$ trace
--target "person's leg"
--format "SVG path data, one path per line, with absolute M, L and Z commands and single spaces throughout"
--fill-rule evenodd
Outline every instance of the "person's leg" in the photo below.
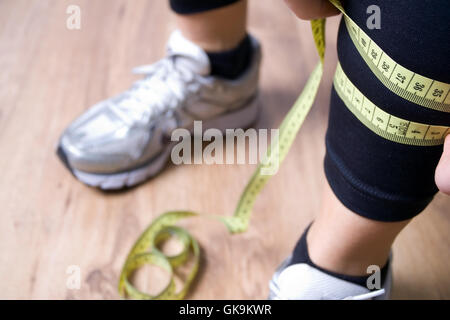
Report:
M 385 266 L 393 243 L 396 237 L 407 224 L 427 206 L 437 191 L 433 177 L 435 169 L 442 151 L 442 146 L 418 147 L 388 141 L 372 133 L 356 119 L 333 90 L 331 98 L 329 122 L 326 143 L 325 172 L 328 180 L 322 200 L 322 208 L 307 234 L 307 246 L 300 241 L 294 253 L 294 260 L 303 261 L 307 255 L 309 263 L 342 276 L 368 276 L 367 269 L 370 265 Z M 449 116 L 439 112 L 426 110 L 400 98 L 391 93 L 373 77 L 351 42 L 345 27 L 341 24 L 338 42 L 339 60 L 348 77 L 352 79 L 361 92 L 389 113 L 405 118 L 427 123 L 442 121 L 442 125 L 448 124 Z M 436 78 L 441 77 L 444 82 L 445 75 L 436 71 Z M 385 43 L 386 39 L 380 39 L 379 44 Z
M 243 0 L 232 3 L 226 6 L 211 10 L 194 13 L 186 14 L 182 11 L 176 10 L 176 24 L 186 38 L 195 43 L 206 51 L 211 52 L 215 52 L 229 50 L 235 48 L 243 40 L 247 33 L 246 27 L 247 17 L 247 0 Z M 177 8 L 175 4 L 178 1 L 172 1 L 172 8 Z M 214 3 L 214 1 L 209 2 Z
M 436 181 L 445 192 L 446 187 L 442 180 L 445 159 L 441 163 L 434 179 L 436 168 L 443 151 L 442 146 L 417 146 L 390 141 L 369 130 L 347 107 L 333 87 L 331 96 L 329 120 L 326 138 L 326 154 L 324 164 L 327 183 L 322 199 L 322 208 L 314 221 L 299 239 L 291 255 L 276 272 L 271 282 L 271 291 L 278 297 L 285 297 L 293 299 L 335 299 L 368 297 L 367 292 L 373 288 L 368 281 L 373 271 L 369 266 L 376 265 L 381 268 L 381 284 L 386 294 L 381 289 L 368 294 L 373 296 L 388 297 L 390 288 L 389 255 L 394 239 L 410 221 L 427 207 L 438 190 Z M 364 29 L 371 39 L 399 64 L 443 83 L 450 83 L 448 56 L 448 45 L 442 45 L 440 39 L 446 30 L 434 30 L 433 21 L 443 21 L 448 14 L 443 5 L 430 9 L 419 1 L 407 19 L 402 13 L 411 8 L 407 1 L 381 3 L 381 12 L 389 12 L 383 16 L 383 28 L 379 30 L 366 30 L 366 9 L 371 4 L 370 0 L 356 0 L 343 3 L 346 11 L 359 27 Z M 379 108 L 396 117 L 427 124 L 450 126 L 450 113 L 425 108 L 402 98 L 388 89 L 373 74 L 351 40 L 345 24 L 341 21 L 337 44 L 339 61 L 343 71 L 359 91 Z M 411 23 L 411 16 L 423 17 L 418 23 Z M 404 33 L 392 33 L 396 26 L 401 26 Z M 439 66 L 431 61 L 447 61 Z
M 367 266 L 376 265 L 382 268 L 387 263 L 392 244 L 400 231 L 408 224 L 410 220 L 398 222 L 382 222 L 368 219 L 354 213 L 344 206 L 336 197 L 326 182 L 322 198 L 322 208 L 311 226 L 307 235 L 308 252 L 312 262 L 324 269 L 347 275 L 358 276 L 367 276 Z
M 322 208 L 307 234 L 308 249 L 311 260 L 318 266 L 331 271 L 348 275 L 366 275 L 368 265 L 385 266 L 393 241 L 404 227 L 429 204 L 438 190 L 434 180 L 434 175 L 442 150 L 442 146 L 414 146 L 388 141 L 370 131 L 349 111 L 333 89 L 331 97 L 329 123 L 326 141 L 325 171 L 328 181 L 324 194 Z M 338 38 L 338 56 L 345 73 L 364 95 L 385 111 L 399 117 L 425 123 L 434 123 L 447 126 L 450 122 L 450 115 L 443 112 L 427 109 L 405 100 L 390 92 L 372 74 L 351 41 L 344 23 L 341 23 Z M 423 60 L 444 57 L 448 51 L 435 49 L 427 51 L 422 48 L 414 48 L 415 44 L 398 36 L 394 38 L 387 32 L 369 30 L 370 37 L 402 63 L 421 74 L 429 74 L 432 78 L 448 83 L 449 79 L 447 69 L 425 64 Z M 384 17 L 385 26 L 394 25 L 408 4 L 404 2 L 398 8 L 389 4 L 385 4 L 391 14 Z M 365 1 L 348 7 L 359 26 L 364 24 L 364 8 L 371 2 Z M 424 18 L 421 26 L 414 26 L 422 30 L 432 30 L 429 20 Z M 405 52 L 419 51 L 427 59 L 413 58 Z M 426 43 L 436 41 L 439 36 L 430 33 Z M 445 15 L 441 12 L 430 10 L 429 15 Z
M 212 1 L 200 0 L 187 2 L 182 0 L 170 0 L 172 10 L 176 13 L 176 24 L 184 37 L 204 50 L 208 56 L 211 68 L 211 75 L 217 76 L 229 79 L 235 79 L 241 75 L 247 68 L 251 61 L 252 49 L 250 38 L 247 33 L 246 25 L 247 23 L 247 0 L 218 0 Z

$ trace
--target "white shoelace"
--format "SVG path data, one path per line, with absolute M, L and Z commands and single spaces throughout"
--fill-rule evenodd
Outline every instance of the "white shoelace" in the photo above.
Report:
M 201 77 L 197 77 L 195 73 L 180 62 L 175 62 L 176 56 L 169 56 L 151 65 L 145 65 L 133 69 L 133 74 L 141 74 L 147 76 L 143 79 L 138 81 L 128 90 L 120 95 L 116 99 L 111 105 L 111 110 L 121 118 L 125 123 L 148 122 L 150 118 L 159 115 L 180 105 L 181 102 L 185 100 L 189 91 L 194 92 L 198 90 L 201 84 L 209 84 Z

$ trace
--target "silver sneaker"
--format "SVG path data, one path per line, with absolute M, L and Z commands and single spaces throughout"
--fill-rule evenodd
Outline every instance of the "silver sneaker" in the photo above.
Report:
M 392 255 L 390 256 L 386 278 L 380 289 L 372 291 L 365 287 L 337 278 L 309 265 L 305 263 L 291 264 L 291 256 L 284 260 L 275 272 L 272 278 L 269 282 L 269 300 L 372 300 L 382 300 L 389 299 L 392 285 Z
M 126 92 L 97 104 L 79 117 L 67 128 L 60 139 L 57 152 L 63 162 L 77 178 L 88 185 L 106 189 L 117 189 L 133 186 L 146 180 L 161 171 L 169 158 L 173 143 L 170 138 L 172 131 L 177 128 L 192 130 L 194 120 L 201 120 L 203 129 L 216 128 L 220 130 L 249 127 L 259 114 L 256 100 L 261 58 L 261 49 L 257 40 L 251 37 L 253 52 L 251 64 L 243 75 L 234 81 L 210 76 L 210 64 L 207 54 L 199 47 L 182 36 L 178 30 L 170 36 L 166 57 L 152 65 L 137 68 L 133 71 L 138 74 L 144 74 L 145 78 L 137 82 Z

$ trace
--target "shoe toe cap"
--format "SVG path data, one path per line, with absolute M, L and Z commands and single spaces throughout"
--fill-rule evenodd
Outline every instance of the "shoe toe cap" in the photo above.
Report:
M 131 128 L 124 126 L 119 126 L 98 132 L 81 126 L 74 122 L 64 133 L 60 139 L 57 152 L 62 161 L 72 172 L 75 170 L 89 173 L 106 174 L 116 173 L 129 170 L 140 165 L 142 161 L 150 157 L 159 150 L 159 145 L 155 143 L 150 143 L 152 136 L 150 132 L 144 128 Z

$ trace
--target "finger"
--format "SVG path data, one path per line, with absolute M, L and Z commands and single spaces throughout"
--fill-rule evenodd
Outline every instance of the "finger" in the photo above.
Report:
M 436 169 L 435 176 L 435 181 L 440 191 L 449 195 L 450 195 L 450 135 L 447 135 L 445 140 L 443 153 Z
M 301 19 L 308 20 L 327 17 L 339 14 L 339 10 L 332 5 L 328 0 L 284 0 L 288 7 L 293 11 L 295 15 Z

